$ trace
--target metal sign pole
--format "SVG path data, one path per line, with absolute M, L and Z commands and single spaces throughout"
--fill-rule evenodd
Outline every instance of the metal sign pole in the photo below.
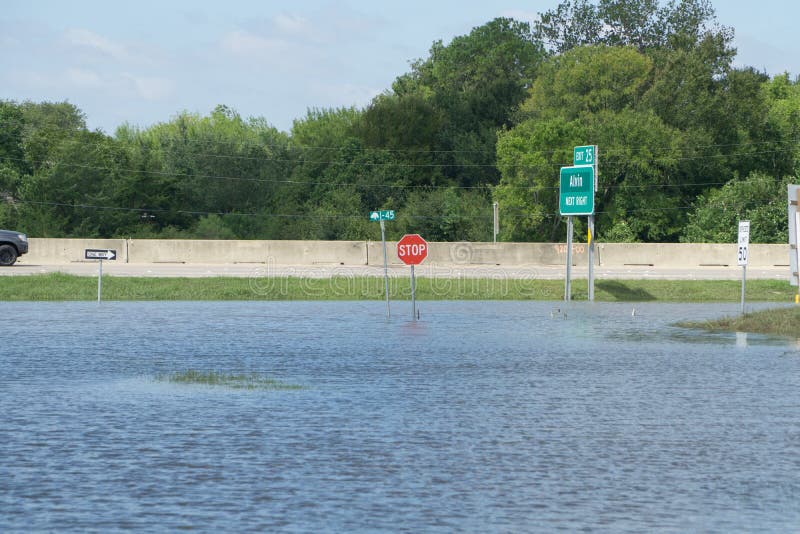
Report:
M 588 276 L 588 295 L 589 301 L 593 302 L 595 290 L 594 285 L 594 270 L 593 265 L 594 261 L 595 239 L 595 218 L 594 213 L 588 217 L 589 234 L 588 253 L 589 257 Z M 599 149 L 597 145 L 594 145 L 594 155 L 593 159 L 594 175 L 594 193 L 596 194 L 598 190 L 599 180 Z
M 572 252 L 572 243 L 573 225 L 572 216 L 567 216 L 567 250 L 565 288 L 565 294 L 564 301 L 571 301 L 571 274 Z
M 594 271 L 593 267 L 594 257 L 594 215 L 590 215 L 588 218 L 588 262 L 588 301 L 594 301 Z
M 98 285 L 97 302 L 99 303 L 101 302 L 102 286 L 103 260 L 101 258 L 99 261 Z
M 745 298 L 746 276 L 746 270 L 747 266 L 743 264 L 742 269 L 742 276 L 741 299 L 741 313 L 744 314 L 745 312 Z
M 798 284 L 798 292 L 795 298 L 795 303 L 800 305 L 800 188 L 798 188 L 796 192 L 796 206 L 797 208 L 795 212 L 795 244 L 794 242 L 796 256 L 796 260 Z
M 795 303 L 800 305 L 800 190 L 798 190 L 797 197 L 798 210 L 795 216 L 795 248 L 797 269 L 798 287 L 798 292 L 795 298 Z
M 413 263 L 410 267 L 411 267 L 411 290 L 412 312 L 412 319 L 416 321 L 416 309 L 415 286 L 415 267 Z
M 388 262 L 386 242 L 385 235 L 385 222 L 381 218 L 380 223 L 383 251 L 384 267 L 385 289 L 386 306 L 387 318 L 390 317 L 389 283 L 388 276 Z
M 497 243 L 497 236 L 499 233 L 499 223 L 498 202 L 494 202 L 493 205 L 493 243 Z

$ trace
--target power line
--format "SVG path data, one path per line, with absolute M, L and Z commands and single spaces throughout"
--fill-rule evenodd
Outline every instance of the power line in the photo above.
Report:
M 222 217 L 226 216 L 259 217 L 295 219 L 307 219 L 311 216 L 307 213 L 236 212 L 212 211 L 156 208 L 136 208 L 79 203 L 48 202 L 44 201 L 18 200 L 14 204 L 24 204 L 29 205 L 103 211 L 113 211 L 137 213 L 201 216 L 215 215 Z M 653 208 L 642 208 L 623 210 L 626 215 L 640 213 L 682 211 L 691 211 L 697 209 L 693 204 L 667 207 Z M 361 214 L 323 213 L 314 212 L 313 216 L 319 218 L 365 220 L 366 216 Z M 405 218 L 414 219 L 439 220 L 451 219 L 454 214 L 440 215 L 404 215 Z M 503 211 L 503 217 L 520 219 L 528 217 L 533 214 L 521 210 L 507 209 Z M 474 215 L 459 214 L 454 216 L 463 219 L 492 219 L 491 207 L 486 207 L 486 214 Z M 705 203 L 703 207 L 726 209 L 727 208 L 738 208 L 737 202 Z M 543 218 L 563 218 L 562 214 L 555 212 L 542 212 L 534 215 Z M 618 213 L 612 209 L 603 211 L 596 211 L 595 215 L 611 214 Z
M 442 188 L 457 187 L 465 189 L 485 189 L 487 186 L 448 186 L 396 184 L 379 184 L 311 181 L 286 179 L 269 179 L 200 174 L 184 172 L 175 172 L 148 170 L 120 167 L 112 167 L 70 163 L 49 160 L 33 161 L 33 163 L 60 166 L 99 171 L 119 171 L 164 177 L 201 179 L 231 181 L 238 181 L 260 183 L 274 183 L 317 186 L 342 186 L 368 188 L 394 188 L 398 189 L 415 188 Z M 0 161 L 26 161 L 22 158 L 16 158 L 5 156 L 0 156 Z
M 254 142 L 246 137 L 205 140 L 173 136 L 160 138 L 163 140 L 174 141 L 189 145 L 217 145 L 221 142 L 240 141 L 248 141 L 241 147 L 259 149 L 268 148 L 286 150 L 310 150 L 349 152 L 362 152 L 380 154 L 434 155 L 439 154 L 479 154 L 495 156 L 495 152 L 483 150 L 447 150 L 414 148 L 398 149 L 371 147 L 299 145 L 287 136 L 286 143 Z M 732 143 L 715 143 L 693 146 L 690 150 L 722 149 L 746 146 L 773 145 L 785 144 L 793 146 L 799 143 L 800 139 L 787 139 L 785 140 L 755 141 Z M 290 159 L 278 160 L 268 157 L 206 153 L 200 153 L 204 156 L 231 159 L 285 161 L 300 161 L 308 163 L 332 163 L 336 160 L 325 160 L 319 161 Z M 631 149 L 629 148 L 605 149 L 600 153 L 605 156 L 640 152 L 644 150 L 665 152 L 685 149 L 678 149 L 671 147 L 658 147 L 648 148 L 640 147 Z M 47 126 L 52 130 L 62 130 L 75 134 L 80 133 L 102 133 L 54 126 Z M 545 156 L 567 151 L 563 149 L 538 150 L 531 153 Z M 11 124 L 26 126 L 24 122 L 17 121 L 13 119 L 0 120 L 0 125 Z M 177 147 L 157 146 L 153 147 L 143 144 L 139 146 L 160 150 L 173 150 Z M 432 165 L 465 166 L 456 164 L 434 164 Z M 110 139 L 123 142 L 117 138 L 103 134 Z M 257 136 L 259 132 L 254 130 L 253 134 Z M 570 164 L 555 164 L 562 166 L 566 166 Z M 138 130 L 134 134 L 141 134 Z M 489 164 L 483 164 L 487 166 L 494 166 Z M 708 157 L 708 155 L 698 157 Z
M 311 186 L 329 186 L 363 188 L 410 189 L 425 189 L 429 190 L 444 189 L 483 190 L 494 187 L 536 190 L 550 190 L 559 189 L 557 185 L 546 185 L 536 184 L 532 185 L 501 183 L 472 186 L 454 185 L 413 184 L 346 182 L 333 182 L 285 179 L 271 179 L 201 174 L 185 172 L 164 171 L 70 163 L 56 160 L 29 160 L 7 156 L 0 156 L 0 161 L 12 161 L 33 163 L 40 165 L 62 166 L 95 171 L 109 171 L 173 178 L 186 178 L 211 180 L 302 185 Z M 654 184 L 614 184 L 604 185 L 602 189 L 622 189 L 675 188 L 720 186 L 728 182 L 682 182 L 680 183 Z M 370 167 L 386 168 L 391 167 L 421 167 L 421 165 L 394 163 L 366 165 Z M 519 164 L 514 167 L 534 169 L 534 165 Z M 423 167 L 453 166 L 461 165 L 442 165 L 430 164 Z M 359 162 L 343 163 L 352 166 L 365 165 Z M 781 151 L 766 151 L 761 153 L 775 153 Z M 495 167 L 488 165 L 474 165 L 480 167 Z M 720 155 L 716 157 L 732 157 L 729 155 Z M 561 167 L 570 165 L 556 165 Z

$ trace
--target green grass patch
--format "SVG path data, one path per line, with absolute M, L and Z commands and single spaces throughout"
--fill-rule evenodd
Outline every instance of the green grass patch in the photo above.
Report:
M 704 329 L 711 331 L 728 331 L 778 335 L 796 338 L 800 338 L 800 306 L 786 308 L 768 309 L 736 316 L 725 317 L 715 320 L 695 322 L 680 322 L 675 326 Z
M 256 374 L 230 374 L 213 371 L 199 371 L 191 370 L 156 376 L 157 381 L 181 384 L 188 384 L 225 387 L 235 389 L 260 390 L 298 390 L 304 388 L 299 385 L 288 384 Z
M 116 277 L 107 275 L 103 280 L 103 300 L 133 301 L 166 300 L 202 301 L 241 300 L 245 301 L 346 300 L 380 300 L 384 298 L 384 279 L 380 277 L 338 277 L 317 279 L 286 277 L 269 277 L 235 278 L 229 277 L 183 278 Z M 516 279 L 498 278 L 417 278 L 417 298 L 421 300 L 563 300 L 564 280 Z M 735 302 L 740 299 L 740 281 L 597 280 L 595 287 L 595 297 L 597 301 Z M 0 301 L 89 301 L 97 299 L 97 278 L 54 273 L 28 276 L 7 276 L 0 278 Z M 755 301 L 792 302 L 795 292 L 788 282 L 775 280 L 750 280 L 747 286 L 747 300 Z M 389 277 L 391 300 L 410 300 L 410 278 Z M 587 280 L 581 279 L 572 282 L 572 299 L 587 300 Z

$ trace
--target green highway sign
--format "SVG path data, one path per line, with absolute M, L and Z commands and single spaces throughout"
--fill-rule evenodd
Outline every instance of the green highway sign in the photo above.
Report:
M 596 165 L 596 157 L 597 149 L 596 145 L 589 145 L 587 146 L 580 146 L 574 147 L 573 156 L 573 165 L 577 166 L 582 165 Z
M 581 165 L 583 166 L 562 167 L 560 173 L 560 197 L 559 206 L 561 215 L 594 215 L 594 167 L 590 165 Z
M 395 220 L 395 210 L 382 210 L 380 211 L 372 211 L 370 214 L 370 221 L 390 221 Z
M 590 145 L 588 146 L 580 146 L 574 147 L 573 160 L 573 165 L 577 166 L 582 165 L 596 165 L 596 159 L 597 149 L 596 145 Z

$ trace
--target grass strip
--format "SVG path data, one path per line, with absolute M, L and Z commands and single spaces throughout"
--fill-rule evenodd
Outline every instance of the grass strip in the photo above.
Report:
M 800 337 L 800 306 L 786 308 L 768 309 L 736 316 L 724 317 L 720 319 L 696 322 L 680 322 L 675 326 L 704 329 L 711 331 L 733 331 L 786 336 L 794 338 Z
M 303 389 L 302 386 L 284 383 L 255 374 L 230 374 L 213 371 L 198 371 L 190 369 L 185 371 L 156 376 L 156 380 L 170 383 L 218 386 L 235 389 L 260 390 L 296 390 Z
M 338 277 L 317 279 L 288 277 L 252 278 L 216 277 L 196 278 L 107 277 L 103 278 L 103 300 L 135 301 L 166 300 L 210 301 L 379 300 L 384 299 L 384 280 L 380 277 Z M 421 300 L 563 300 L 564 280 L 514 279 L 499 278 L 417 278 L 417 297 Z M 597 280 L 595 286 L 595 298 L 599 301 L 645 302 L 650 301 L 677 302 L 734 302 L 740 300 L 740 281 L 656 280 Z M 41 275 L 0 277 L 0 301 L 90 301 L 97 299 L 97 280 L 93 277 L 51 273 Z M 748 282 L 747 297 L 749 301 L 792 302 L 796 291 L 784 280 L 753 280 Z M 389 278 L 391 300 L 410 300 L 410 278 Z M 587 281 L 583 279 L 572 282 L 572 299 L 587 300 Z

